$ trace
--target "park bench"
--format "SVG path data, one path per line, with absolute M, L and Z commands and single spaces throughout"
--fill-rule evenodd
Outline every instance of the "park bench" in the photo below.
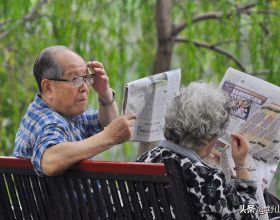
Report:
M 53 177 L 44 176 L 40 177 L 36 175 L 30 160 L 11 157 L 0 157 L 0 220 L 21 219 L 27 220 L 36 219 L 43 220 L 47 219 L 56 220 L 64 220 L 111 219 L 143 219 L 147 220 L 152 219 L 172 219 L 172 218 L 185 220 L 194 218 L 187 189 L 184 187 L 181 170 L 176 162 L 172 159 L 165 160 L 164 163 L 152 164 L 129 162 L 120 162 L 98 161 L 86 160 L 77 164 L 61 175 Z

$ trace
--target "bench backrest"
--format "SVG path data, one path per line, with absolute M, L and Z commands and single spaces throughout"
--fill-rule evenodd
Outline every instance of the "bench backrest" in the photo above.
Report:
M 34 171 L 30 160 L 10 157 L 0 157 L 0 219 L 39 219 L 64 220 L 111 219 L 173 219 L 193 219 L 191 206 L 187 191 L 182 180 L 182 175 L 178 166 L 174 160 L 169 159 L 164 162 L 166 164 L 153 164 L 126 162 L 83 161 L 76 165 L 68 171 L 59 176 L 53 177 L 38 177 Z

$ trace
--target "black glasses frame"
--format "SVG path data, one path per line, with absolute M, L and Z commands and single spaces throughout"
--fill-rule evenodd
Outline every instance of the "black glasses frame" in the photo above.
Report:
M 48 78 L 46 79 L 54 81 L 69 82 L 71 83 L 77 88 L 81 87 L 84 82 L 88 85 L 92 85 L 94 82 L 94 78 L 95 74 L 87 74 L 83 76 L 74 76 L 71 80 L 63 79 L 53 79 Z M 81 79 L 82 77 L 82 81 L 77 81 L 77 79 Z

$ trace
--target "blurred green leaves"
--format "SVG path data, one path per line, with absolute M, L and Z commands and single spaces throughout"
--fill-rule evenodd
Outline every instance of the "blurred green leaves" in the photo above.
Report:
M 111 87 L 115 89 L 120 111 L 122 106 L 123 91 L 125 83 L 145 76 L 152 71 L 157 44 L 155 22 L 155 1 L 133 0 L 114 1 L 110 0 L 69 0 L 65 1 L 57 0 L 0 0 L 0 7 L 0 150 L 0 155 L 8 155 L 12 152 L 15 135 L 21 119 L 28 105 L 38 90 L 32 74 L 33 61 L 43 48 L 53 45 L 64 45 L 72 48 L 87 60 L 95 59 L 103 62 L 110 79 Z M 280 44 L 279 13 L 280 4 L 276 1 L 222 0 L 200 0 L 173 1 L 172 12 L 172 19 L 175 26 L 185 22 L 188 24 L 178 36 L 186 42 L 175 43 L 173 52 L 171 68 L 182 68 L 182 83 L 186 84 L 191 81 L 201 79 L 218 83 L 229 66 L 239 69 L 236 63 L 223 54 L 212 49 L 218 47 L 226 51 L 239 60 L 249 73 L 254 74 L 275 84 L 280 84 L 279 71 Z M 116 146 L 102 155 L 102 159 L 129 160 L 136 160 L 137 148 L 135 144 L 128 142 L 120 146 Z M 205 15 L 205 13 L 222 14 L 220 18 L 207 19 L 198 22 L 194 20 L 195 17 Z M 97 107 L 96 96 L 92 91 L 90 99 L 89 107 L 93 108 Z M 244 13 L 239 12 L 241 6 L 253 4 L 252 8 Z M 199 46 L 194 42 L 202 42 L 208 45 L 208 48 Z

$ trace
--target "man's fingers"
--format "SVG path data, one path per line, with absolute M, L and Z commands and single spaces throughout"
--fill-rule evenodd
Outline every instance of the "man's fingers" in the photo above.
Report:
M 129 120 L 134 119 L 136 119 L 136 114 L 134 113 L 129 113 L 124 116 L 124 117 Z
M 94 68 L 94 72 L 96 75 L 97 76 L 103 76 L 103 75 L 107 76 L 105 70 L 106 69 L 100 68 Z
M 135 123 L 135 119 L 131 119 L 130 121 L 129 119 L 129 127 L 132 128 Z
M 100 68 L 104 69 L 104 67 L 102 63 L 98 61 L 89 61 L 91 62 L 87 62 L 87 66 L 90 66 L 94 68 Z

